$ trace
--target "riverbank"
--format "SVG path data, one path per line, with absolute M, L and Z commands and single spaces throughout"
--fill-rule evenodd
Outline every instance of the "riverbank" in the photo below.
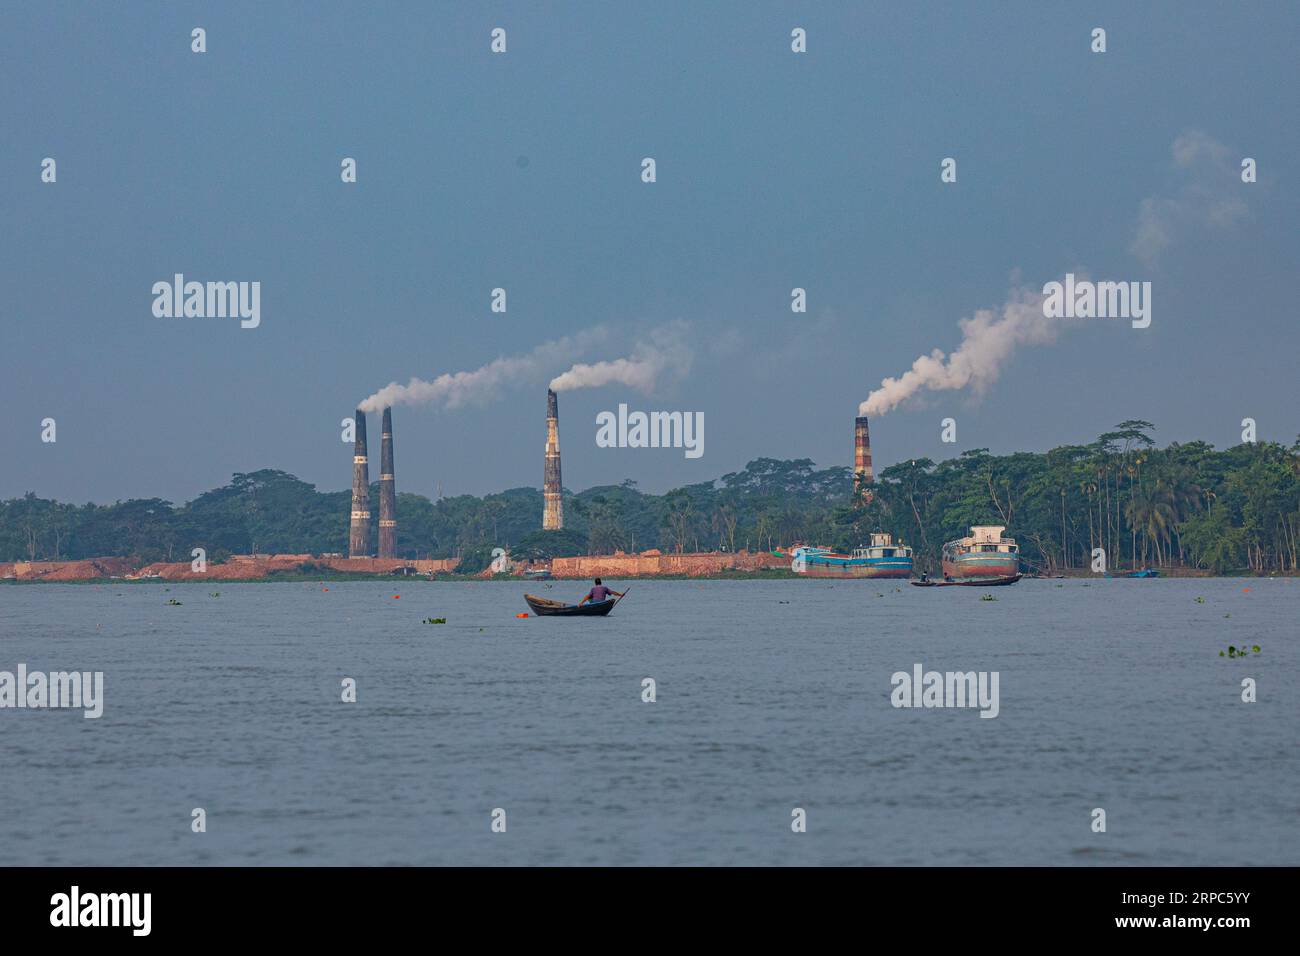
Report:
M 0 563 L 0 580 L 23 582 L 38 581 L 60 582 L 161 580 L 166 581 L 236 581 L 306 579 L 333 575 L 354 576 L 358 579 L 366 579 L 452 573 L 459 563 L 457 559 L 419 559 L 344 558 L 338 555 L 277 554 L 273 555 L 233 555 L 222 561 L 143 563 L 132 557 L 111 557 L 59 562 L 30 562 Z
M 473 575 L 452 573 L 429 575 L 396 576 L 352 573 L 304 574 L 284 573 L 258 577 L 212 579 L 206 582 L 197 576 L 183 579 L 103 577 L 72 579 L 33 578 L 29 579 L 0 578 L 0 585 L 70 584 L 75 585 L 126 585 L 237 584 L 386 582 L 395 586 L 421 584 L 484 582 L 524 584 L 537 589 L 551 583 L 583 581 L 590 582 L 589 578 L 554 576 L 548 579 L 529 578 L 514 574 Z M 722 571 L 707 575 L 667 574 L 641 575 L 607 575 L 612 580 L 653 580 L 674 581 L 781 580 L 794 579 L 823 580 L 796 574 L 788 569 L 773 569 L 764 571 Z
M 547 581 L 582 581 L 600 577 L 612 580 L 752 580 L 808 579 L 813 581 L 858 580 L 886 583 L 886 579 L 830 579 L 793 573 L 788 560 L 763 552 L 662 554 L 651 552 L 635 555 L 587 556 L 553 559 L 549 565 L 535 564 L 532 569 L 549 568 L 550 578 L 528 578 L 526 565 L 517 565 L 504 574 L 488 570 L 466 574 L 457 572 L 458 559 L 410 560 L 301 555 L 235 556 L 220 564 L 209 563 L 200 572 L 189 562 L 142 564 L 130 558 L 100 558 L 77 561 L 0 563 L 0 583 L 135 584 L 386 581 L 395 585 L 401 582 L 512 581 L 536 586 Z M 1161 568 L 1159 578 L 1295 578 L 1297 574 L 1259 575 L 1244 568 L 1217 575 L 1210 570 L 1190 568 Z M 1083 568 L 1057 572 L 1065 579 L 1106 579 L 1102 575 Z M 1111 571 L 1111 579 L 1125 579 L 1126 570 Z
M 652 550 L 639 553 L 596 556 L 557 557 L 547 562 L 513 565 L 508 573 L 496 574 L 489 568 L 473 574 L 458 574 L 460 559 L 417 559 L 346 558 L 339 555 L 286 554 L 230 556 L 223 561 L 142 563 L 129 557 L 98 558 L 74 561 L 0 563 L 0 580 L 15 582 L 45 581 L 66 583 L 114 581 L 217 582 L 280 580 L 350 580 L 441 578 L 465 579 L 501 577 L 525 579 L 528 570 L 547 570 L 554 579 L 623 578 L 767 578 L 790 572 L 790 560 L 765 552 L 722 552 L 667 554 Z

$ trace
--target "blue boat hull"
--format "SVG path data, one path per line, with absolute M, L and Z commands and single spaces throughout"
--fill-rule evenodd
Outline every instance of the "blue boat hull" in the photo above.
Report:
M 796 566 L 795 571 L 813 577 L 888 579 L 907 578 L 911 576 L 913 568 L 913 561 L 910 557 L 898 558 L 856 558 L 827 555 L 810 556 L 804 560 L 802 571 Z

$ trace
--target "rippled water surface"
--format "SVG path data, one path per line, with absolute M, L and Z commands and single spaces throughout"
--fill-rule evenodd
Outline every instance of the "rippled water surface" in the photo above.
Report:
M 1029 580 L 1001 589 L 920 589 L 876 582 L 639 581 L 609 619 L 517 619 L 525 587 L 515 582 L 0 586 L 0 669 L 104 671 L 105 714 L 89 721 L 78 711 L 0 710 L 0 864 L 1295 864 L 1300 858 L 1299 580 Z M 999 671 L 1000 716 L 982 720 L 974 710 L 893 708 L 890 675 L 919 663 L 928 670 Z M 549 597 L 578 597 L 580 582 L 529 585 Z M 1240 661 L 1217 656 L 1229 644 L 1260 644 L 1261 655 Z M 1256 678 L 1259 702 L 1241 703 L 1242 678 Z M 207 810 L 207 833 L 190 832 L 193 807 Z M 790 832 L 793 807 L 807 810 L 807 833 Z M 342 678 L 357 680 L 357 703 L 340 701 Z M 1106 809 L 1107 833 L 1090 831 L 1094 807 Z M 491 812 L 504 807 L 508 831 L 491 833 Z M 657 681 L 657 702 L 642 702 L 644 677 Z

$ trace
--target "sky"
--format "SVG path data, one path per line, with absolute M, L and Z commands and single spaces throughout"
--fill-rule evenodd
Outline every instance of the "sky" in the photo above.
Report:
M 0 13 L 0 449 L 0 498 L 33 492 L 77 503 L 154 496 L 180 502 L 255 468 L 280 468 L 331 492 L 349 487 L 352 455 L 340 422 L 385 384 L 478 369 L 502 357 L 538 355 L 464 400 L 394 409 L 397 489 L 434 496 L 541 486 L 546 383 L 575 362 L 615 361 L 675 339 L 652 386 L 599 385 L 559 396 L 565 486 L 575 490 L 629 479 L 654 492 L 735 472 L 755 457 L 810 458 L 822 466 L 852 464 L 854 415 L 872 390 L 936 348 L 949 354 L 962 343 L 961 321 L 1073 273 L 1099 280 L 1151 282 L 1151 325 L 1092 319 L 990 356 L 996 367 L 979 388 L 921 392 L 870 422 L 876 469 L 917 456 L 944 459 L 981 446 L 1000 454 L 1089 441 L 1126 418 L 1153 421 L 1157 440 L 1237 445 L 1247 416 L 1263 438 L 1291 443 L 1300 432 L 1297 187 L 1300 9 L 1289 3 L 520 3 L 8 2 Z M 704 414 L 705 451 L 597 447 L 597 414 L 628 408 Z M 179 272 L 188 280 L 260 282 L 260 321 L 155 316 L 153 286 Z M 942 159 L 956 159 L 957 182 L 941 182 Z M 1257 182 L 1240 181 L 1244 157 L 1257 161 Z M 1106 53 L 1091 52 L 1093 28 L 1106 29 Z M 357 182 L 341 181 L 343 158 L 356 159 Z M 806 289 L 807 312 L 791 311 L 793 288 Z M 806 30 L 807 53 L 792 52 L 792 29 Z M 206 30 L 206 53 L 191 52 L 193 28 Z M 506 312 L 491 311 L 492 289 L 506 289 Z M 506 53 L 490 50 L 493 29 L 506 30 Z M 956 442 L 942 442 L 942 419 L 956 420 Z M 44 158 L 56 160 L 56 182 L 41 182 Z M 656 182 L 642 182 L 643 158 L 655 159 Z M 43 420 L 55 419 L 55 442 L 42 441 Z

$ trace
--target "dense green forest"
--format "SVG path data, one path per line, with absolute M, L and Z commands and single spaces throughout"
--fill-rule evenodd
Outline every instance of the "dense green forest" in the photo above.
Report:
M 466 570 L 485 567 L 493 546 L 507 546 L 517 558 L 643 550 L 700 551 L 777 548 L 801 541 L 851 549 L 873 530 L 885 530 L 916 548 L 918 570 L 933 570 L 943 541 L 964 535 L 973 524 L 1003 524 L 1020 542 L 1026 560 L 1047 570 L 1089 567 L 1093 548 L 1104 548 L 1110 568 L 1190 566 L 1214 569 L 1294 572 L 1300 531 L 1300 444 L 1250 443 L 1219 451 L 1201 441 L 1156 448 L 1148 422 L 1128 421 L 1089 444 L 997 457 L 980 448 L 938 463 L 924 458 L 892 465 L 878 475 L 869 502 L 854 494 L 850 467 L 816 468 L 810 460 L 756 459 L 739 472 L 658 495 L 642 493 L 632 481 L 565 494 L 565 531 L 541 532 L 541 490 L 524 487 L 482 497 L 462 496 L 437 500 L 398 493 L 398 549 L 402 557 L 461 557 Z M 0 503 L 0 561 L 133 555 L 147 561 L 188 560 L 191 548 L 202 545 L 214 561 L 236 553 L 325 553 L 346 551 L 350 492 L 324 492 L 282 471 L 264 470 L 233 476 L 231 482 L 178 507 L 159 498 L 80 506 L 38 498 L 34 493 Z

